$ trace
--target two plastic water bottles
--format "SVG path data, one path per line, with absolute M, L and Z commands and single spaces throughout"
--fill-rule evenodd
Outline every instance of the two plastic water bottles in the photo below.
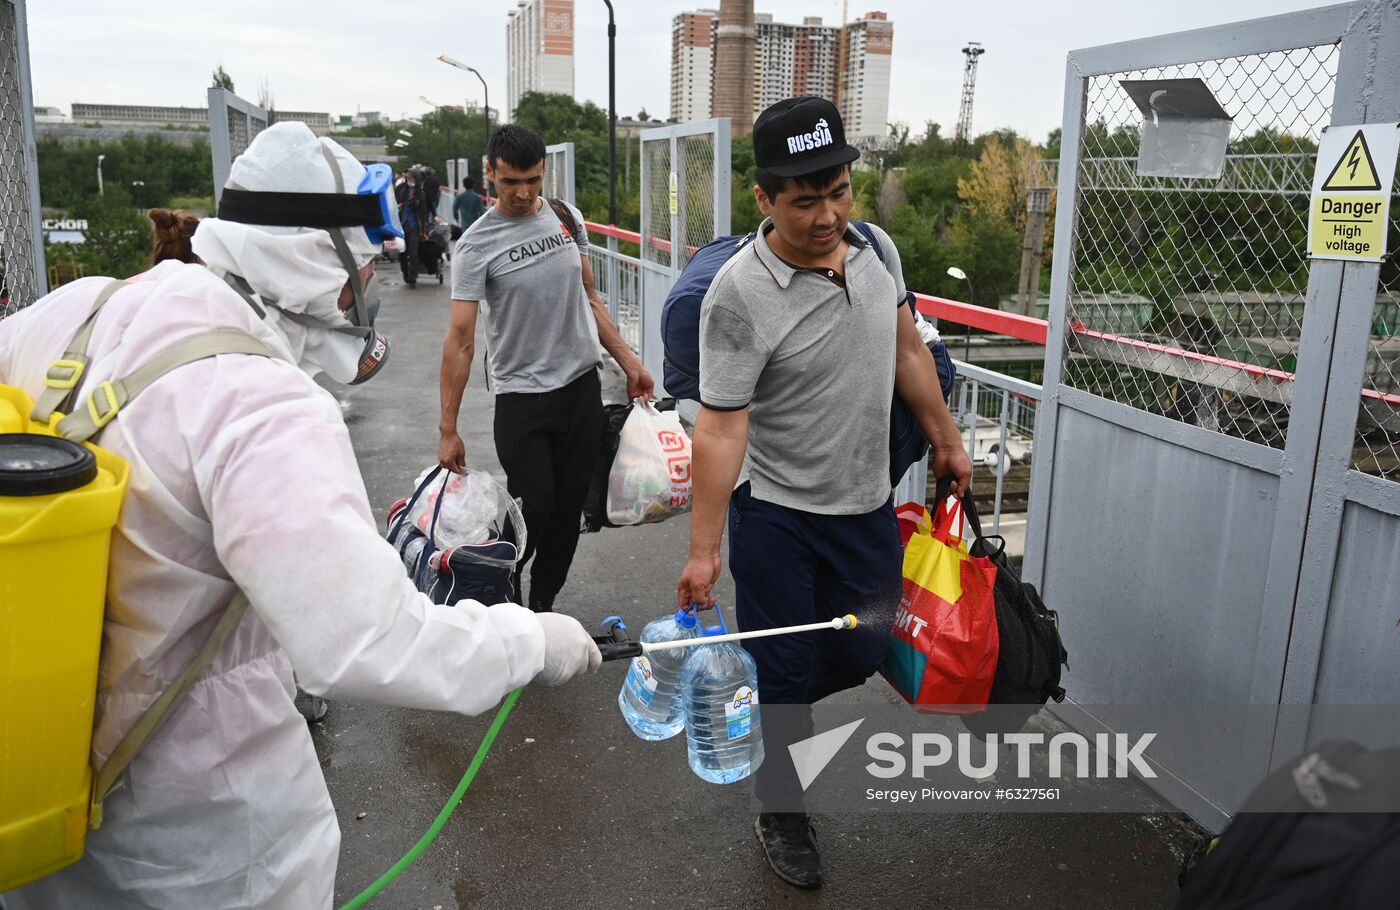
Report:
M 743 779 L 758 769 L 764 758 L 758 703 L 757 671 L 754 661 L 739 644 L 731 642 L 698 645 L 685 649 L 690 653 L 683 663 L 680 676 L 680 692 L 683 703 L 689 765 L 700 778 L 713 783 L 732 783 Z M 702 628 L 702 637 L 726 634 L 728 630 L 716 604 L 719 625 Z
M 618 697 L 621 713 L 633 732 L 642 739 L 654 741 L 668 739 L 684 729 L 683 710 L 678 691 L 679 674 L 688 649 L 678 648 L 658 651 L 633 658 Z M 693 638 L 698 635 L 696 616 L 694 610 L 679 610 L 672 616 L 664 616 L 647 623 L 640 636 L 640 642 L 652 643 Z

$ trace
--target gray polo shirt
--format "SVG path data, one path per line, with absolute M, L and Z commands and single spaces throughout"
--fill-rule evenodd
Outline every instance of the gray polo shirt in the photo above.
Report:
M 880 507 L 889 497 L 889 415 L 894 383 L 898 308 L 906 294 L 898 252 L 886 232 L 873 228 L 887 260 L 883 263 L 857 230 L 848 226 L 844 289 L 813 269 L 796 269 L 780 259 L 766 242 L 770 221 L 765 220 L 754 242 L 732 257 L 719 271 L 703 301 L 700 322 L 701 402 L 712 409 L 731 410 L 750 407 L 749 439 L 742 478 L 749 480 L 756 498 L 803 511 L 839 515 L 863 514 Z
M 576 244 L 547 201 L 541 199 L 539 211 L 529 217 L 509 217 L 494 207 L 473 223 L 457 242 L 452 259 L 452 298 L 482 302 L 493 388 L 498 393 L 540 393 L 562 388 L 596 366 L 601 358 L 597 326 L 582 284 L 581 256 L 588 251 L 587 233 L 580 211 L 570 206 L 580 230 Z

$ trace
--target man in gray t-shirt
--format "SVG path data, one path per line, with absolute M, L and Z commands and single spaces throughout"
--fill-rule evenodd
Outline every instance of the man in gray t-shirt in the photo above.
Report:
M 521 500 L 529 537 L 515 576 L 515 598 L 522 601 L 522 567 L 533 557 L 528 605 L 536 611 L 549 611 L 565 581 L 577 544 L 583 506 L 601 442 L 602 410 L 598 372 L 601 343 L 626 374 L 629 398 L 651 398 L 654 381 L 612 323 L 605 303 L 595 290 L 583 217 L 572 205 L 541 198 L 546 149 L 540 137 L 522 126 L 506 125 L 489 139 L 487 174 L 499 191 L 498 203 L 470 227 L 457 242 L 452 260 L 453 309 L 441 365 L 440 465 L 459 474 L 467 469 L 465 447 L 456 425 L 473 358 L 478 310 L 486 315 L 487 369 L 496 393 L 494 433 L 498 457 L 506 473 L 509 493 Z
M 809 889 L 822 884 L 820 859 L 788 746 L 812 736 L 811 703 L 863 682 L 881 666 L 900 597 L 902 550 L 891 500 L 889 449 L 891 400 L 896 390 L 933 446 L 932 470 L 953 478 L 960 494 L 970 480 L 971 464 L 943 400 L 935 364 L 907 308 L 899 254 L 890 236 L 870 225 L 870 240 L 848 222 L 852 204 L 850 166 L 860 153 L 846 143 L 839 114 L 831 102 L 808 96 L 779 102 L 760 114 L 753 128 L 757 203 L 767 217 L 754 239 L 725 262 L 702 303 L 699 332 L 701 410 L 692 439 L 694 492 L 690 555 L 677 584 L 678 605 L 711 604 L 727 515 L 736 622 L 744 631 L 817 622 L 852 613 L 861 618 L 855 630 L 763 637 L 744 643 L 756 663 L 764 756 L 754 787 L 762 809 L 755 827 L 767 860 L 780 878 Z

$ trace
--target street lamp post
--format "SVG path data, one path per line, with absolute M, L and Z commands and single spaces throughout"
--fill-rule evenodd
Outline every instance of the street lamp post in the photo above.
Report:
M 490 124 L 489 91 L 486 81 L 482 75 L 474 68 L 446 55 L 440 55 L 437 59 L 454 67 L 471 73 L 477 77 L 483 86 L 483 105 L 486 131 L 484 135 L 483 156 L 485 158 L 485 149 L 490 137 Z
M 969 290 L 969 303 L 975 305 L 975 294 L 970 277 L 961 269 L 955 266 L 951 266 L 946 270 L 949 276 L 967 283 Z M 970 346 L 971 328 L 970 324 L 966 326 L 965 339 L 965 343 L 964 362 L 970 363 Z
M 604 0 L 609 12 L 608 32 L 609 54 L 609 222 L 615 226 L 617 222 L 616 162 L 616 112 L 615 89 L 615 44 L 616 30 L 612 0 Z
M 102 163 L 105 158 L 105 154 L 99 154 L 97 157 L 97 179 L 99 191 L 99 195 L 105 195 L 105 192 L 103 182 Z
M 444 108 L 436 104 L 428 98 L 420 95 L 419 100 L 428 105 L 438 112 L 442 120 L 442 124 L 445 135 L 447 158 L 451 161 L 455 161 L 455 156 L 453 152 L 450 122 Z M 460 187 L 453 187 L 451 192 L 455 193 Z
M 137 209 L 142 208 L 141 199 L 143 189 L 146 183 L 141 180 L 135 180 L 130 183 L 133 189 L 133 194 Z

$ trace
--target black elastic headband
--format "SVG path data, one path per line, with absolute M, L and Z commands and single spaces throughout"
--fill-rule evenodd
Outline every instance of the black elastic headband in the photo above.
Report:
M 218 209 L 218 219 L 239 223 L 272 226 L 324 228 L 349 227 L 377 227 L 385 223 L 379 196 L 334 193 L 260 192 L 227 188 L 223 192 Z

